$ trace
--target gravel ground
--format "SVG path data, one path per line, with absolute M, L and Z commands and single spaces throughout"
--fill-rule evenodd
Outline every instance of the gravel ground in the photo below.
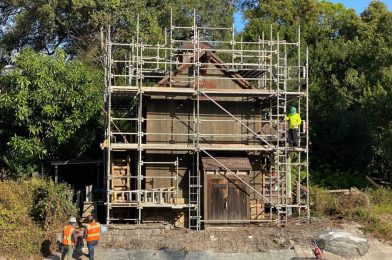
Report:
M 353 234 L 364 236 L 356 223 L 334 222 L 328 219 L 316 219 L 309 223 L 303 223 L 296 221 L 289 223 L 284 227 L 268 226 L 249 226 L 216 228 L 204 230 L 198 232 L 185 229 L 172 229 L 168 226 L 158 226 L 146 228 L 138 228 L 134 226 L 118 226 L 110 227 L 108 233 L 103 233 L 102 240 L 96 250 L 96 260 L 135 259 L 139 260 L 150 259 L 154 260 L 179 259 L 205 260 L 216 259 L 242 260 L 254 259 L 263 260 L 276 259 L 280 260 L 312 259 L 310 244 L 311 239 L 322 233 L 334 230 L 343 230 Z M 370 247 L 368 254 L 361 258 L 355 259 L 378 260 L 388 259 L 392 253 L 392 246 L 368 236 Z M 346 259 L 324 251 L 324 259 L 337 260 Z M 60 253 L 56 253 L 44 259 L 59 260 Z M 75 259 L 83 260 L 88 259 L 85 255 L 75 255 Z
M 101 244 L 104 248 L 118 248 L 130 250 L 135 250 L 139 249 L 150 250 L 171 249 L 189 251 L 209 251 L 223 253 L 240 253 L 267 252 L 271 250 L 292 249 L 294 245 L 299 245 L 303 247 L 310 247 L 310 242 L 312 238 L 323 232 L 331 230 L 340 225 L 322 220 L 315 220 L 310 223 L 303 223 L 296 221 L 287 224 L 283 227 L 254 225 L 237 227 L 226 227 L 212 228 L 196 232 L 185 229 L 153 229 L 140 231 L 140 229 L 136 229 L 131 230 L 126 227 L 119 226 L 110 230 Z

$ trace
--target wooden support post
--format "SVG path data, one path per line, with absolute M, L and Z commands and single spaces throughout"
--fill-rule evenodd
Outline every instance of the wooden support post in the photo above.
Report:
M 58 165 L 55 165 L 55 177 L 54 182 L 57 183 L 58 183 Z
M 292 160 L 290 152 L 287 159 L 286 171 L 286 204 L 292 204 L 292 173 L 291 162 Z M 288 208 L 286 209 L 287 213 L 287 216 L 290 216 L 292 213 L 292 208 Z
M 96 179 L 97 182 L 96 183 L 96 188 L 99 189 L 100 187 L 100 165 L 99 161 L 96 165 L 96 176 L 97 174 Z

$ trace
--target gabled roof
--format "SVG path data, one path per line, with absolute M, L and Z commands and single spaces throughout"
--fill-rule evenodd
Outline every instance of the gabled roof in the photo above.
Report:
M 178 50 L 180 52 L 182 51 L 193 50 L 194 48 L 195 47 L 193 42 L 192 41 L 188 41 L 182 45 Z M 210 43 L 206 42 L 200 42 L 197 47 L 204 50 L 209 49 L 213 50 L 215 46 Z
M 202 60 L 202 59 L 215 65 L 218 68 L 226 75 L 231 78 L 242 88 L 247 89 L 251 89 L 251 84 L 237 72 L 231 71 L 225 63 L 213 50 L 213 46 L 209 44 L 205 43 L 200 43 L 199 46 L 202 52 L 198 53 L 194 53 L 190 58 L 190 63 L 195 59 Z M 172 77 L 174 77 L 188 69 L 193 64 L 181 64 L 173 73 Z M 170 76 L 166 76 L 157 83 L 161 86 L 166 86 L 170 85 L 169 79 L 170 79 Z M 188 42 L 178 49 L 181 50 L 188 50 L 194 47 L 192 43 Z

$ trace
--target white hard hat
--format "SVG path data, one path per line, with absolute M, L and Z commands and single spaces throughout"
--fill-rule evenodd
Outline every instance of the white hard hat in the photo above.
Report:
M 69 219 L 69 223 L 76 223 L 77 222 L 75 217 L 70 217 Z

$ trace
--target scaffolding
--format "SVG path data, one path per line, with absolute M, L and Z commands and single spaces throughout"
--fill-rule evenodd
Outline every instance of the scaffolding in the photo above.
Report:
M 275 35 L 271 27 L 268 38 L 264 33 L 254 42 L 241 40 L 235 35 L 234 27 L 226 28 L 198 26 L 195 12 L 192 26 L 175 26 L 171 15 L 171 27 L 165 31 L 165 39 L 163 43 L 145 43 L 141 37 L 141 30 L 138 18 L 135 38 L 129 43 L 119 43 L 112 40 L 110 27 L 106 33 L 105 72 L 105 107 L 106 119 L 105 148 L 107 201 L 107 223 L 125 222 L 143 224 L 142 210 L 146 208 L 180 208 L 188 211 L 188 228 L 200 230 L 203 223 L 220 222 L 202 217 L 202 189 L 201 155 L 210 158 L 223 169 L 256 195 L 269 210 L 263 219 L 234 220 L 230 223 L 274 222 L 279 225 L 288 220 L 288 216 L 295 212 L 300 218 L 309 219 L 309 171 L 308 160 L 309 154 L 308 113 L 308 50 L 301 47 L 300 28 L 297 42 L 288 42 Z M 147 118 L 145 97 L 150 95 L 177 98 L 186 98 L 192 100 L 192 117 L 186 123 L 192 126 L 190 132 L 146 132 L 146 123 L 163 122 L 165 118 Z M 269 173 L 265 177 L 262 190 L 249 183 L 214 156 L 214 152 L 245 152 L 263 156 L 267 154 L 270 158 Z M 188 174 L 188 201 L 178 202 L 178 169 L 181 159 L 177 158 L 173 161 L 148 161 L 145 154 L 149 151 L 180 151 L 192 154 L 192 169 Z M 201 109 L 206 100 L 227 116 L 221 123 L 229 121 L 241 126 L 244 131 L 236 136 L 231 133 L 208 133 L 201 131 L 201 124 L 213 123 L 201 116 Z M 241 100 L 260 100 L 263 105 L 262 116 L 252 119 L 240 117 L 232 113 L 222 104 L 226 97 Z M 296 104 L 303 121 L 300 131 L 299 147 L 289 147 L 287 141 L 287 124 L 284 119 L 290 104 Z M 159 164 L 171 165 L 174 169 L 169 176 L 145 176 L 145 166 Z M 171 179 L 173 186 L 158 189 L 146 189 L 143 183 L 147 178 L 156 179 L 162 178 Z M 187 143 L 163 143 L 148 141 L 155 136 L 174 136 L 191 140 Z M 222 89 L 209 86 L 211 80 L 232 81 L 241 86 L 241 89 Z M 224 144 L 202 141 L 212 137 L 216 139 L 232 137 L 247 141 L 243 143 Z M 127 209 L 134 208 L 135 214 L 120 214 L 115 216 L 111 213 L 115 209 Z M 126 156 L 119 159 L 118 154 L 133 150 L 135 156 L 132 162 Z M 269 131 L 256 131 L 264 124 L 269 127 Z M 206 75 L 206 69 L 218 72 L 213 75 Z M 224 71 L 225 77 L 220 76 L 218 71 Z M 210 67 L 212 61 L 216 67 Z M 125 171 L 122 167 L 129 167 Z

